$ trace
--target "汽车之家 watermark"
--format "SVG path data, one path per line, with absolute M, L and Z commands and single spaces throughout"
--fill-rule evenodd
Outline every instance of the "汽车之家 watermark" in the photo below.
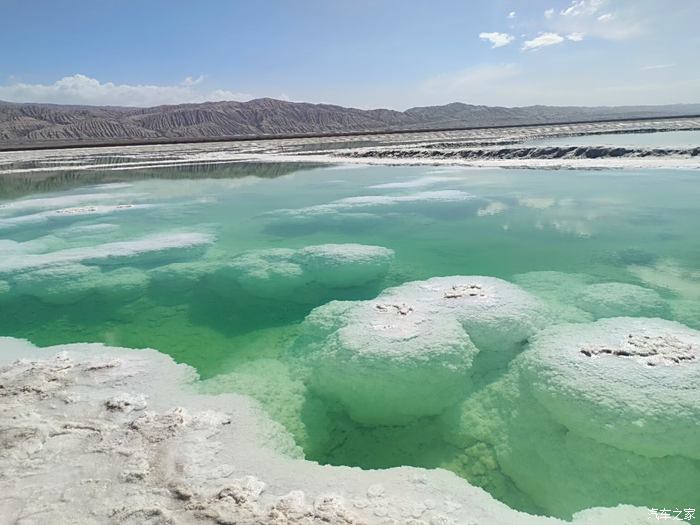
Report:
M 653 508 L 649 510 L 650 516 L 658 520 L 672 520 L 681 521 L 694 519 L 696 510 L 697 509 L 691 508 L 680 509 L 676 508 L 672 509 L 662 508 L 661 509 Z

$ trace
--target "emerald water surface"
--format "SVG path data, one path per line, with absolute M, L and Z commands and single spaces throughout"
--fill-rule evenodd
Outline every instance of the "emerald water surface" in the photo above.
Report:
M 290 429 L 310 460 L 372 468 L 406 465 L 449 468 L 515 508 L 567 517 L 583 507 L 627 503 L 657 507 L 690 506 L 699 502 L 656 493 L 642 480 L 650 470 L 646 459 L 617 456 L 606 447 L 588 451 L 600 459 L 575 473 L 544 473 L 538 483 L 522 483 L 502 467 L 497 449 L 502 435 L 518 431 L 508 426 L 493 431 L 493 440 L 457 427 L 459 403 L 443 414 L 396 425 L 355 423 L 338 404 L 308 389 L 307 376 L 290 363 L 289 351 L 308 312 L 329 301 L 371 299 L 390 286 L 437 276 L 484 274 L 527 286 L 529 272 L 550 271 L 584 275 L 581 282 L 634 284 L 658 295 L 657 315 L 700 330 L 700 179 L 696 172 L 663 170 L 591 171 L 496 170 L 418 167 L 321 167 L 266 164 L 82 173 L 57 172 L 39 181 L 0 179 L 0 266 L 0 335 L 26 338 L 40 346 L 74 342 L 98 342 L 132 348 L 152 347 L 198 369 L 204 392 L 239 391 L 258 398 L 272 416 Z M 390 266 L 366 279 L 351 279 L 326 286 L 311 267 L 313 285 L 297 285 L 273 275 L 280 261 L 255 258 L 258 250 L 348 243 L 378 246 L 394 250 Z M 88 254 L 99 246 L 143 240 L 141 247 L 162 242 L 163 235 L 175 236 L 175 244 L 144 257 L 137 253 L 94 264 Z M 659 479 L 676 479 L 684 486 L 697 482 L 700 464 L 696 459 L 654 458 Z M 254 281 L 234 281 L 214 268 L 245 253 L 254 255 L 245 265 L 270 264 Z M 565 288 L 540 294 L 556 308 L 571 308 Z M 556 485 L 565 487 L 557 504 L 544 503 L 540 495 Z M 603 471 L 620 480 L 619 486 L 597 486 L 596 474 Z M 576 321 L 608 316 L 588 311 L 578 320 L 579 309 L 561 317 Z M 203 243 L 179 247 L 177 238 L 196 234 Z M 38 260 L 44 274 L 24 265 Z M 636 315 L 624 303 L 618 315 Z M 536 454 L 525 447 L 515 458 Z M 551 469 L 544 460 L 531 468 Z M 505 366 L 492 379 L 508 376 Z M 562 474 L 575 482 L 559 483 Z

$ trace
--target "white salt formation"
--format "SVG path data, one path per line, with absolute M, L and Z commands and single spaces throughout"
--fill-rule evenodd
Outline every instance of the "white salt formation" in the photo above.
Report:
M 385 275 L 393 258 L 393 251 L 384 247 L 355 244 L 326 244 L 328 245 L 311 246 L 297 250 L 281 249 L 257 250 L 241 254 L 222 264 L 212 277 L 212 291 L 225 296 L 236 294 L 239 287 L 252 295 L 269 299 L 278 299 L 282 298 L 300 302 L 313 302 L 312 298 L 322 293 L 326 288 L 343 288 L 362 285 L 380 278 Z
M 669 306 L 655 291 L 631 284 L 613 282 L 609 283 L 592 284 L 584 287 L 575 299 L 576 306 L 593 314 L 595 318 L 601 318 L 622 316 L 641 317 L 664 317 L 670 314 Z
M 533 293 L 545 299 L 551 304 L 552 310 L 557 312 L 562 321 L 581 322 L 602 318 L 623 316 L 638 317 L 670 317 L 671 309 L 668 302 L 654 290 L 633 284 L 614 282 L 596 283 L 593 277 L 583 274 L 573 274 L 549 271 L 540 271 L 516 275 L 514 281 Z
M 570 429 L 599 442 L 647 456 L 682 455 L 700 460 L 700 333 L 677 323 L 656 319 L 615 318 L 597 321 L 594 325 L 562 325 L 548 329 L 535 336 L 522 361 L 525 376 L 535 395 L 547 408 L 555 419 Z
M 214 242 L 214 235 L 196 232 L 172 233 L 165 233 L 150 235 L 132 240 L 98 244 L 93 246 L 62 249 L 52 251 L 43 238 L 41 244 L 43 248 L 42 253 L 31 253 L 27 243 L 14 243 L 11 252 L 0 261 L 0 276 L 25 272 L 74 263 L 105 266 L 125 264 L 153 264 L 166 260 L 184 260 L 201 256 L 209 245 Z
M 6 255 L 0 263 L 0 276 L 6 284 L 5 296 L 33 296 L 49 304 L 70 304 L 75 303 L 95 293 L 110 301 L 131 301 L 147 292 L 149 281 L 149 275 L 143 270 L 121 265 L 150 265 L 165 260 L 186 260 L 201 256 L 215 238 L 207 233 L 167 233 L 147 236 L 135 240 L 106 243 L 88 247 L 65 248 L 65 243 L 59 238 L 49 236 L 22 243 L 11 241 L 3 241 Z M 60 249 L 52 250 L 57 244 Z
M 648 510 L 626 506 L 588 509 L 575 515 L 573 521 L 527 515 L 513 510 L 449 472 L 408 467 L 371 471 L 345 467 L 324 467 L 302 459 L 284 430 L 267 419 L 251 400 L 235 394 L 204 396 L 192 393 L 193 370 L 155 351 L 108 348 L 98 345 L 68 345 L 39 350 L 20 340 L 0 338 L 0 426 L 4 446 L 0 455 L 0 492 L 2 496 L 2 518 L 5 522 L 38 525 L 47 523 L 122 524 L 223 524 L 348 525 L 352 524 L 537 525 L 640 525 L 648 523 Z
M 325 396 L 340 401 L 355 422 L 390 425 L 404 423 L 418 417 L 438 414 L 470 390 L 470 380 L 478 351 L 485 353 L 483 363 L 500 362 L 499 352 L 507 357 L 538 329 L 547 323 L 546 307 L 537 299 L 516 286 L 496 278 L 455 276 L 435 278 L 387 289 L 373 301 L 331 302 L 312 311 L 302 326 L 302 333 L 293 350 L 294 355 L 311 368 L 313 388 Z
M 22 215 L 0 219 L 0 230 L 10 230 L 27 226 L 32 226 L 47 223 L 59 225 L 64 223 L 82 219 L 89 216 L 102 216 L 116 213 L 146 209 L 152 206 L 145 204 L 117 204 L 115 205 L 92 205 L 46 211 L 27 215 Z
M 8 291 L 17 296 L 26 295 L 35 297 L 48 304 L 60 304 L 64 305 L 75 303 L 94 293 L 98 294 L 108 301 L 128 301 L 133 300 L 144 294 L 148 287 L 149 280 L 146 272 L 138 269 L 126 267 L 110 271 L 103 271 L 96 267 L 77 264 L 55 266 L 18 274 L 11 279 L 12 286 L 8 285 Z
M 445 438 L 456 447 L 475 442 L 485 445 L 480 462 L 494 461 L 487 452 L 493 450 L 500 471 L 547 514 L 564 517 L 592 505 L 612 505 L 620 501 L 641 505 L 654 505 L 655 501 L 684 501 L 688 507 L 697 506 L 697 488 L 700 484 L 698 435 L 700 415 L 699 347 L 700 333 L 676 323 L 657 319 L 613 318 L 590 323 L 552 326 L 533 336 L 529 348 L 513 361 L 508 373 L 468 398 L 456 409 L 443 415 Z
M 458 190 L 439 190 L 435 191 L 425 191 L 401 195 L 368 195 L 344 198 L 325 204 L 318 205 L 295 209 L 280 209 L 270 214 L 282 216 L 288 218 L 300 218 L 341 213 L 351 213 L 373 211 L 377 208 L 392 208 L 402 205 L 413 205 L 425 203 L 456 203 L 478 199 L 474 195 Z

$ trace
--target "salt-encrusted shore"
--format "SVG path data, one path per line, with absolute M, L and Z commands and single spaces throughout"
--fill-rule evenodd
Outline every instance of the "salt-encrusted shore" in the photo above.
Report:
M 572 145 L 550 146 L 536 142 L 542 139 L 619 134 L 650 133 L 672 131 L 696 131 L 700 129 L 700 118 L 671 118 L 662 120 L 617 121 L 580 124 L 537 125 L 533 126 L 369 135 L 282 139 L 263 139 L 238 142 L 81 148 L 8 152 L 0 153 L 0 175 L 37 174 L 59 170 L 81 171 L 90 170 L 132 170 L 241 162 L 279 162 L 333 164 L 420 165 L 448 165 L 469 167 L 563 169 L 614 169 L 635 168 L 644 169 L 667 168 L 700 169 L 700 149 L 695 145 L 684 147 L 667 147 L 617 146 L 606 144 L 603 137 L 599 145 Z
M 232 394 L 212 396 L 195 393 L 196 373 L 157 351 L 111 348 L 93 344 L 64 345 L 39 350 L 25 341 L 0 337 L 0 522 L 20 524 L 69 523 L 94 524 L 115 523 L 140 524 L 201 523 L 240 524 L 430 524 L 489 525 L 564 524 L 561 520 L 527 515 L 512 510 L 448 471 L 406 467 L 366 472 L 356 468 L 322 466 L 305 460 L 284 429 L 269 420 L 251 399 Z M 579 525 L 628 525 L 648 523 L 650 515 L 646 509 L 622 506 L 612 509 L 590 509 L 576 514 L 572 523 Z

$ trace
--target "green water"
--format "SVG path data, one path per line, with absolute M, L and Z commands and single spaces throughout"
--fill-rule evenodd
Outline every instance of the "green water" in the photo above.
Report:
M 601 446 L 588 447 L 581 460 L 571 451 L 572 472 L 557 472 L 539 446 L 556 447 L 565 429 L 531 406 L 527 393 L 512 394 L 520 379 L 506 365 L 482 384 L 477 401 L 457 402 L 443 412 L 398 425 L 356 423 L 337 400 L 328 399 L 309 386 L 309 371 L 294 362 L 289 351 L 311 310 L 334 299 L 355 301 L 374 298 L 384 289 L 406 282 L 450 275 L 485 275 L 524 283 L 523 274 L 542 270 L 585 275 L 589 282 L 627 282 L 653 291 L 663 304 L 660 315 L 700 330 L 700 176 L 694 171 L 584 171 L 441 169 L 426 167 L 297 167 L 290 165 L 215 166 L 187 173 L 187 168 L 104 173 L 105 185 L 94 172 L 85 177 L 57 172 L 34 186 L 31 178 L 0 181 L 0 195 L 24 195 L 0 204 L 0 283 L 0 335 L 26 338 L 38 345 L 94 341 L 131 348 L 153 347 L 199 370 L 204 392 L 239 391 L 258 398 L 271 416 L 288 427 L 311 460 L 373 468 L 407 465 L 449 468 L 517 509 L 567 517 L 583 507 L 627 503 L 657 507 L 698 506 L 675 487 L 700 486 L 700 462 L 687 458 L 648 459 Z M 336 271 L 331 262 L 307 268 L 298 282 L 276 274 L 280 260 L 253 259 L 244 263 L 245 280 L 215 269 L 261 250 L 347 243 L 380 246 L 394 251 L 391 263 L 364 279 L 342 273 L 328 286 L 321 273 Z M 63 257 L 69 251 L 170 233 L 209 234 L 214 241 L 198 250 L 165 250 L 147 258 L 121 259 L 107 266 Z M 510 403 L 525 403 L 538 425 L 537 443 L 529 447 L 527 437 L 511 447 L 515 435 L 527 427 L 518 417 L 503 415 Z M 38 257 L 49 267 L 77 265 L 91 279 L 51 273 L 45 282 L 21 264 Z M 54 210 L 79 206 L 128 204 L 134 208 L 97 213 L 51 215 Z M 499 421 L 490 432 L 461 427 L 463 411 Z M 652 467 L 661 480 L 674 479 L 662 492 L 644 480 Z M 540 295 L 556 307 L 567 306 L 567 290 Z M 518 477 L 519 466 L 541 472 L 535 480 Z M 561 497 L 553 504 L 541 495 L 556 486 Z M 599 486 L 596 471 L 620 483 Z M 162 279 L 163 268 L 176 261 L 182 265 Z M 342 201 L 361 196 L 385 197 L 368 201 Z M 269 263 L 262 276 L 252 267 Z M 117 271 L 128 267 L 129 282 Z

